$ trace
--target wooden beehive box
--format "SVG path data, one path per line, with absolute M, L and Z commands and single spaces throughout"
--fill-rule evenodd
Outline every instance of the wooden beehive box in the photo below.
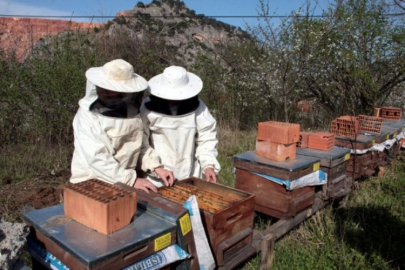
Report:
M 210 245 L 218 267 L 232 262 L 236 265 L 255 254 L 255 249 L 251 246 L 252 240 L 254 212 L 253 208 L 254 202 L 254 195 L 239 190 L 208 182 L 204 180 L 192 177 L 178 182 L 173 186 L 160 188 L 158 193 L 163 197 L 167 199 L 182 205 L 192 195 L 196 196 L 201 213 L 202 221 L 207 234 Z
M 363 154 L 352 154 L 347 167 L 346 174 L 351 177 L 355 180 L 360 178 L 364 176 L 369 176 L 373 175 L 376 171 L 377 165 L 375 158 L 373 158 L 373 152 L 375 151 L 370 151 Z
M 110 234 L 128 225 L 136 212 L 137 206 L 137 197 L 136 193 L 115 186 L 96 179 L 90 180 L 75 184 L 68 184 L 64 189 L 64 207 L 65 215 L 103 234 Z
M 293 160 L 282 162 L 273 161 L 257 155 L 252 151 L 250 151 L 234 156 L 234 166 L 236 169 L 236 177 L 235 188 L 243 190 L 256 195 L 255 200 L 255 210 L 262 213 L 281 219 L 286 219 L 294 216 L 302 210 L 310 206 L 314 203 L 315 195 L 315 186 L 309 186 L 292 190 L 287 190 L 286 187 L 255 174 L 258 173 L 278 178 L 283 180 L 292 181 L 318 170 L 320 166 L 319 159 L 314 157 L 298 156 Z
M 332 199 L 341 197 L 346 195 L 351 192 L 352 183 L 352 179 L 346 175 L 347 166 L 351 157 L 350 153 L 350 149 L 335 146 L 331 150 L 325 151 L 313 149 L 297 149 L 297 155 L 312 156 L 320 159 L 320 169 L 327 173 L 327 184 L 323 186 L 323 195 L 322 193 L 324 199 Z

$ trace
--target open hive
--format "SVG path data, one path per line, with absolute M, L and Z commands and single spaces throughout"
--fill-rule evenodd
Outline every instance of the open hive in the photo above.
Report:
M 240 190 L 213 183 L 197 178 L 192 177 L 178 182 L 173 187 L 165 187 L 159 188 L 158 194 L 166 199 L 182 205 L 185 203 L 190 196 L 195 195 L 201 212 L 201 219 L 208 237 L 209 243 L 215 258 L 217 266 L 227 266 L 226 269 L 231 269 L 251 256 L 256 252 L 252 246 L 254 210 L 254 195 Z
M 198 204 L 200 209 L 213 213 L 223 210 L 229 207 L 233 204 L 239 201 L 242 198 L 230 193 L 227 197 L 202 189 L 198 189 L 198 187 L 188 184 L 179 182 L 174 185 L 175 186 L 158 189 L 162 196 L 180 203 L 185 203 L 190 196 L 195 195 L 197 198 Z

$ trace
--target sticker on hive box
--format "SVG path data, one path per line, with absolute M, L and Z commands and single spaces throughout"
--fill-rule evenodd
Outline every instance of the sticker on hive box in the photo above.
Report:
M 309 174 L 296 179 L 291 181 L 281 179 L 267 175 L 255 172 L 250 172 L 266 179 L 285 186 L 287 190 L 292 190 L 308 186 L 312 186 L 323 185 L 327 183 L 327 173 L 321 170 L 319 170 Z
M 137 269 L 148 270 L 160 269 L 163 267 L 171 264 L 177 261 L 186 259 L 190 257 L 189 254 L 179 247 L 178 245 L 174 244 L 154 254 L 124 268 L 122 270 L 139 270 Z

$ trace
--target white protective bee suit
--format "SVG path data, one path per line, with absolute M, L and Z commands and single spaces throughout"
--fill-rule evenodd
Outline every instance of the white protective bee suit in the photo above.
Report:
M 144 126 L 140 116 L 135 110 L 128 109 L 128 117 L 124 118 L 120 118 L 105 116 L 99 113 L 90 110 L 91 106 L 98 99 L 95 83 L 99 86 L 106 87 L 110 87 L 109 89 L 125 93 L 131 91 L 135 92 L 147 89 L 147 82 L 140 76 L 134 73 L 135 79 L 130 82 L 119 81 L 116 85 L 113 80 L 105 82 L 100 74 L 104 75 L 108 77 L 108 71 L 104 69 L 107 64 L 102 67 L 89 69 L 86 73 L 87 81 L 86 92 L 86 96 L 79 101 L 79 109 L 73 121 L 74 135 L 74 143 L 75 149 L 73 155 L 71 170 L 72 174 L 70 182 L 76 183 L 95 178 L 111 183 L 121 182 L 131 186 L 133 186 L 137 178 L 136 167 L 146 172 L 152 172 L 161 164 L 158 157 L 149 145 L 147 136 L 144 131 Z
M 216 121 L 210 113 L 206 105 L 196 96 L 202 87 L 202 83 L 192 85 L 194 75 L 194 80 L 198 82 L 199 78 L 195 75 L 187 72 L 186 85 L 189 89 L 182 89 L 182 94 L 178 95 L 165 92 L 166 83 L 161 83 L 162 76 L 156 76 L 159 81 L 158 86 L 153 83 L 154 77 L 149 81 L 150 89 L 152 96 L 145 99 L 141 107 L 141 116 L 145 126 L 146 132 L 149 133 L 149 142 L 158 154 L 165 169 L 171 170 L 178 181 L 192 176 L 202 178 L 204 170 L 208 167 L 212 167 L 217 175 L 220 170 L 220 165 L 216 158 L 218 153 L 217 148 Z M 151 104 L 151 98 L 165 99 L 178 100 L 193 100 L 195 107 L 189 108 L 187 113 L 179 115 L 171 115 L 170 112 L 165 113 L 154 110 L 148 105 Z M 162 186 L 162 182 L 150 175 L 148 179 L 158 187 Z M 179 78 L 180 81 L 185 78 Z

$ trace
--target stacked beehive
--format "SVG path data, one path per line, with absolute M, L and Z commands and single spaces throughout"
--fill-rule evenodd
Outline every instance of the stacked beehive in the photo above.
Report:
M 104 234 L 110 234 L 120 229 L 129 224 L 137 209 L 137 194 L 135 193 L 104 182 L 96 179 L 93 179 L 76 184 L 68 184 L 64 189 L 64 207 L 65 215 L 79 222 Z
M 269 121 L 267 122 L 260 122 L 258 125 L 258 133 L 256 143 L 256 154 L 267 158 L 271 160 L 278 161 L 292 160 L 296 158 L 296 144 L 299 140 L 300 126 L 299 124 L 288 123 L 273 121 Z

